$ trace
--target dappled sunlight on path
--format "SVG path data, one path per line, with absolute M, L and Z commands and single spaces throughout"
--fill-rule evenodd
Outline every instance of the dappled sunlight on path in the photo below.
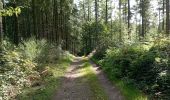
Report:
M 66 74 L 64 78 L 63 76 L 62 83 L 62 87 L 58 90 L 57 94 L 54 98 L 53 100 L 89 100 L 92 96 L 92 92 L 91 94 L 90 88 L 87 82 L 84 82 L 87 80 L 83 80 L 84 78 L 82 77 L 84 77 L 83 73 L 80 73 L 80 70 L 84 62 L 82 59 L 83 58 L 76 58 L 71 65 Z
M 123 100 L 123 98 L 117 88 L 113 86 L 112 85 L 107 79 L 104 74 L 95 64 L 91 62 L 91 65 L 87 60 L 89 59 L 78 57 L 80 58 L 75 58 L 64 77 L 62 79 L 62 85 L 53 98 L 53 100 Z M 104 93 L 103 97 L 93 97 L 98 95 L 94 94 L 95 91 L 99 92 L 99 95 Z M 89 64 L 90 66 L 88 70 L 84 67 Z M 89 76 L 92 77 L 94 78 L 89 78 Z M 94 77 L 96 77 L 97 81 L 95 79 Z M 90 70 L 92 70 L 89 72 L 87 71 Z M 105 97 L 105 94 L 106 94 L 107 97 Z M 93 75 L 90 74 L 94 73 L 93 74 Z M 93 81 L 94 79 L 95 81 Z

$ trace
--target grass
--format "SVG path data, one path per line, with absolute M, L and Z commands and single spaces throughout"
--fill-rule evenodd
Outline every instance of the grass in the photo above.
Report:
M 114 78 L 114 76 L 110 76 L 109 73 L 105 72 L 110 80 L 111 80 L 113 85 L 117 85 L 115 86 L 118 87 L 118 88 L 121 92 L 125 99 L 126 100 L 149 100 L 147 96 L 134 86 L 130 84 L 128 84 L 122 80 L 120 79 Z M 95 59 L 91 59 L 95 62 L 97 63 L 99 62 Z
M 92 99 L 93 100 L 108 100 L 108 98 L 106 94 L 103 90 L 102 86 L 101 86 L 99 81 L 96 75 L 92 69 L 92 65 L 88 62 L 87 61 L 88 60 L 84 60 L 86 61 L 84 64 L 81 70 L 81 73 L 84 73 L 84 77 L 87 81 L 89 84 L 91 90 L 93 94 Z
M 148 97 L 141 92 L 141 91 L 136 88 L 135 87 L 135 86 L 128 84 L 127 83 L 123 81 L 118 79 L 113 79 L 112 77 L 112 83 L 118 87 L 124 96 L 126 100 L 148 100 Z
M 25 89 L 25 91 L 20 95 L 18 97 L 19 100 L 50 100 L 57 89 L 59 86 L 60 88 L 61 83 L 60 81 L 61 77 L 63 77 L 65 72 L 71 61 L 67 59 L 59 61 L 58 62 L 57 64 L 47 64 L 44 66 L 48 66 L 49 70 L 50 71 L 52 75 L 44 78 L 43 81 L 43 85 L 39 87 L 37 87 Z

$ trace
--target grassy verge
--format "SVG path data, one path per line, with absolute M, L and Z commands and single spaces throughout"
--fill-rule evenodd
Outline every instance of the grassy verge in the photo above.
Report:
M 45 77 L 42 79 L 43 85 L 40 85 L 42 86 L 32 88 L 26 89 L 25 90 L 18 98 L 20 100 L 50 100 L 58 87 L 61 85 L 60 81 L 61 77 L 63 77 L 65 72 L 71 61 L 68 59 L 64 59 L 66 60 L 61 60 L 56 63 L 58 64 L 48 64 L 44 65 L 47 66 L 51 74 L 47 77 Z
M 125 82 L 121 80 L 115 78 L 114 80 L 112 77 L 111 81 L 112 79 L 112 83 L 118 87 L 124 96 L 126 100 L 148 100 L 147 96 L 146 96 L 139 90 L 132 85 L 128 84 Z
M 121 92 L 123 96 L 124 96 L 126 100 L 149 100 L 147 96 L 134 86 L 131 84 L 129 84 L 124 81 L 120 79 L 114 78 L 114 76 L 110 76 L 109 73 L 105 72 L 110 80 L 110 82 L 111 80 L 113 84 L 117 86 L 115 87 L 119 87 L 118 88 Z M 99 64 L 97 60 L 96 59 L 92 59 L 95 63 Z
M 89 62 L 85 62 L 81 70 L 81 73 L 84 73 L 84 77 L 88 82 L 90 86 L 90 88 L 93 94 L 92 99 L 93 100 L 108 100 L 106 93 L 104 92 L 102 86 L 98 83 L 100 83 L 96 75 L 92 69 L 92 67 L 90 63 Z

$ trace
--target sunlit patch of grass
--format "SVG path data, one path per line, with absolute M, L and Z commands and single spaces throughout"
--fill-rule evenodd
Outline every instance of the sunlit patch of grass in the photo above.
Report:
M 84 56 L 82 57 L 83 61 L 88 61 L 90 59 L 88 57 Z
M 67 59 L 63 60 L 62 60 L 57 63 L 59 64 L 47 64 L 49 72 L 53 75 L 48 76 L 44 78 L 43 79 L 43 85 L 39 87 L 29 88 L 30 89 L 25 89 L 25 91 L 19 96 L 18 97 L 19 100 L 50 100 L 54 94 L 57 89 L 61 85 L 60 78 L 63 77 L 65 72 L 71 61 Z
M 108 100 L 108 98 L 106 94 L 103 90 L 102 86 L 101 86 L 99 81 L 96 75 L 92 69 L 92 67 L 90 63 L 86 62 L 85 61 L 84 65 L 83 65 L 81 70 L 79 71 L 84 74 L 84 77 L 87 81 L 93 94 L 92 99 L 93 100 Z
M 140 91 L 133 86 L 128 84 L 127 84 L 121 80 L 116 79 L 112 80 L 115 81 L 113 83 L 118 87 L 126 99 L 127 100 L 148 100 L 147 96 L 145 95 Z

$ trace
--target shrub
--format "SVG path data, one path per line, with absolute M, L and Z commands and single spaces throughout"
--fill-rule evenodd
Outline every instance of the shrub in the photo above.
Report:
M 142 44 L 132 45 L 126 45 L 120 48 L 115 47 L 108 50 L 107 51 L 104 58 L 103 59 L 99 61 L 102 66 L 102 67 L 107 74 L 108 74 L 110 78 L 118 78 L 135 85 L 153 98 L 158 99 L 169 99 L 170 97 L 170 70 L 169 65 L 170 67 L 170 44 L 169 40 L 156 40 L 158 41 L 154 41 L 154 45 L 151 46 L 149 45 L 146 50 L 146 45 Z
M 27 79 L 27 75 L 31 74 L 35 72 L 33 69 L 35 68 L 36 64 L 29 60 L 30 59 L 25 59 L 25 58 L 18 50 L 15 46 L 7 42 L 4 42 L 3 44 L 3 48 L 1 48 L 0 56 L 1 54 L 0 63 L 0 97 L 1 97 L 0 99 L 8 100 L 10 99 L 14 99 L 21 91 L 24 87 L 26 87 L 30 86 L 31 82 L 28 80 Z M 9 46 L 11 47 L 8 47 Z
M 103 64 L 104 67 L 108 66 L 107 69 L 110 66 L 112 66 L 112 69 L 109 68 L 108 70 L 113 71 L 110 73 L 114 73 L 114 76 L 118 77 L 117 78 L 130 76 L 131 74 L 131 72 L 133 69 L 131 65 L 132 61 L 139 57 L 145 50 L 141 49 L 143 48 L 138 47 L 130 46 L 132 47 L 125 46 L 127 47 L 119 48 L 112 48 L 108 50 L 106 55 L 102 64 Z M 104 69 L 106 69 L 105 67 Z
M 60 46 L 56 46 L 55 44 L 49 44 L 44 40 L 35 40 L 33 37 L 31 40 L 25 41 L 17 47 L 9 42 L 5 41 L 4 40 L 1 48 L 0 46 L 0 100 L 2 99 L 3 100 L 15 99 L 16 96 L 21 93 L 24 88 L 34 86 L 38 84 L 41 85 L 42 82 L 40 82 L 41 80 L 47 76 L 47 75 L 44 74 L 49 74 L 48 70 L 45 70 L 45 64 L 48 63 L 55 63 L 60 59 L 65 56 L 69 57 L 69 54 L 65 52 L 63 52 Z M 45 72 L 40 72 L 43 71 Z
M 24 56 L 26 58 L 31 59 L 29 60 L 34 61 L 40 56 L 41 56 L 42 52 L 45 54 L 47 54 L 43 52 L 44 48 L 45 50 L 47 46 L 47 42 L 44 40 L 37 40 L 33 38 L 32 38 L 28 40 L 23 42 L 24 43 L 20 44 L 19 48 Z

